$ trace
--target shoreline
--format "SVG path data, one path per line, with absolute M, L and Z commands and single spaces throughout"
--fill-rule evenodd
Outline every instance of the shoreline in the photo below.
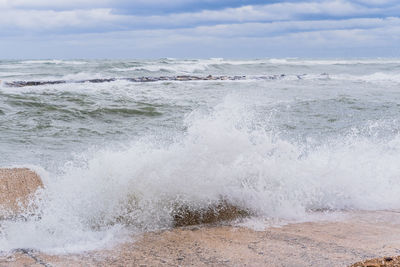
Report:
M 0 266 L 132 266 L 158 266 L 162 265 L 175 266 L 351 266 L 393 266 L 400 258 L 393 256 L 400 255 L 400 211 L 393 210 L 373 211 L 355 211 L 341 212 L 339 216 L 315 216 L 316 220 L 309 222 L 288 223 L 281 226 L 271 226 L 261 230 L 255 230 L 240 224 L 199 224 L 203 222 L 213 222 L 217 220 L 217 215 L 206 210 L 204 216 L 188 211 L 183 208 L 178 227 L 165 230 L 128 235 L 126 241 L 109 248 L 80 253 L 61 255 L 53 255 L 27 248 L 19 248 L 11 252 L 0 252 Z M 16 205 L 18 201 L 26 205 L 29 198 L 37 189 L 45 187 L 37 173 L 26 168 L 16 169 L 0 169 L 0 187 L 2 195 L 0 204 L 7 209 L 7 206 L 17 216 L 21 206 Z M 223 218 L 232 219 L 225 214 L 241 214 L 239 210 L 222 202 L 216 209 Z M 200 216 L 205 221 L 200 221 Z M 191 226 L 181 225 L 196 224 Z
M 16 250 L 12 255 L 0 256 L 0 265 L 17 266 L 124 266 L 132 265 L 139 266 L 158 266 L 162 265 L 175 266 L 349 266 L 354 263 L 373 258 L 398 255 L 400 246 L 400 213 L 395 211 L 382 211 L 362 212 L 348 212 L 345 217 L 339 221 L 325 221 L 296 223 L 285 225 L 281 227 L 272 227 L 262 231 L 256 231 L 245 227 L 220 225 L 202 225 L 177 228 L 131 236 L 129 241 L 108 249 L 98 250 L 79 254 L 57 255 L 51 255 L 26 249 Z

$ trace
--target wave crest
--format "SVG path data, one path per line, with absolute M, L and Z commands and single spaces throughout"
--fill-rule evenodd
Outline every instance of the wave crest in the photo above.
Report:
M 149 140 L 139 140 L 122 150 L 102 149 L 93 156 L 85 155 L 66 165 L 62 173 L 45 180 L 46 188 L 36 204 L 40 207 L 40 218 L 29 219 L 25 222 L 3 222 L 0 237 L 0 249 L 4 250 L 25 247 L 35 248 L 48 251 L 69 252 L 104 244 L 127 227 L 142 231 L 202 222 L 211 222 L 248 214 L 272 218 L 291 219 L 304 219 L 311 210 L 372 209 L 393 209 L 400 208 L 398 200 L 400 166 L 400 137 L 396 136 L 390 140 L 374 140 L 368 137 L 353 135 L 338 138 L 317 146 L 292 142 L 284 139 L 277 132 L 265 130 L 257 124 L 257 120 L 248 108 L 232 98 L 228 98 L 209 114 L 193 113 L 187 117 L 187 132 L 170 143 L 161 143 Z

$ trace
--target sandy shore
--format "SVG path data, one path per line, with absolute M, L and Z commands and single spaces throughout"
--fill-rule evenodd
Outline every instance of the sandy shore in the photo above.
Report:
M 179 228 L 133 236 L 131 242 L 127 242 L 111 249 L 78 254 L 58 256 L 44 254 L 36 251 L 26 250 L 16 250 L 14 254 L 0 257 L 0 266 L 159 266 L 163 265 L 168 266 L 347 266 L 359 261 L 371 258 L 396 255 L 400 253 L 400 213 L 393 211 L 381 211 L 377 212 L 358 212 L 346 214 L 340 221 L 324 221 L 292 224 L 281 227 L 269 228 L 263 231 L 255 231 L 247 228 L 230 226 L 218 226 L 214 225 Z

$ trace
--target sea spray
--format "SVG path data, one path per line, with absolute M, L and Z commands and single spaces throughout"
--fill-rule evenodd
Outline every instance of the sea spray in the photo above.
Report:
M 233 218 L 215 215 L 228 213 L 271 221 L 295 221 L 314 220 L 323 211 L 335 216 L 335 211 L 398 209 L 400 146 L 399 108 L 400 102 L 398 91 L 399 77 L 399 59 L 335 60 L 286 59 L 232 60 L 220 59 L 194 60 L 162 59 L 148 60 L 0 61 L 0 134 L 0 167 L 36 165 L 46 170 L 39 173 L 45 185 L 32 203 L 32 208 L 17 218 L 0 222 L 0 250 L 7 251 L 18 248 L 31 248 L 54 253 L 80 252 L 114 244 L 135 233 L 173 227 L 189 222 L 197 223 L 217 221 Z M 5 82 L 20 81 L 93 80 L 110 78 L 177 77 L 183 75 L 206 77 L 245 76 L 251 79 L 230 81 L 223 80 L 143 83 L 120 80 L 104 83 L 65 83 L 13 88 L 5 86 Z M 252 79 L 258 77 L 276 77 L 280 79 Z
M 142 138 L 119 150 L 104 148 L 92 155 L 84 154 L 66 165 L 58 174 L 51 172 L 45 180 L 45 188 L 37 198 L 38 216 L 26 217 L 26 221 L 5 221 L 1 223 L 0 250 L 6 251 L 18 248 L 32 248 L 55 253 L 74 252 L 101 247 L 120 239 L 122 234 L 160 229 L 173 226 L 175 208 L 183 206 L 190 210 L 205 209 L 223 200 L 250 213 L 254 216 L 295 220 L 304 220 L 309 213 L 317 210 L 386 209 L 399 209 L 400 204 L 398 200 L 400 167 L 400 137 L 396 134 L 388 139 L 377 138 L 352 131 L 343 136 L 338 136 L 318 145 L 298 142 L 284 138 L 277 132 L 261 127 L 252 107 L 245 104 L 235 97 L 228 97 L 209 112 L 194 112 L 186 118 L 187 131 L 178 135 L 170 142 L 157 142 L 150 138 Z

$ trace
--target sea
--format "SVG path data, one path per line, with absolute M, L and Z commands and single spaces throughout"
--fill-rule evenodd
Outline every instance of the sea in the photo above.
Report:
M 88 251 L 123 241 L 130 234 L 172 228 L 174 209 L 183 206 L 187 209 L 202 210 L 222 201 L 249 212 L 250 216 L 262 220 L 296 221 L 313 220 L 315 215 L 364 210 L 400 209 L 400 59 L 301 59 L 297 58 L 275 59 L 234 60 L 218 58 L 204 59 L 180 59 L 167 58 L 154 60 L 0 60 L 0 167 L 28 167 L 38 172 L 45 186 L 31 199 L 34 210 L 21 217 L 0 222 L 0 251 L 27 248 L 58 254 Z M 64 81 L 57 84 L 40 83 L 30 86 L 9 86 L 16 82 Z M 211 77 L 242 77 L 238 79 L 204 79 Z M 178 77 L 199 77 L 195 80 L 179 80 Z M 141 77 L 150 77 L 150 81 L 141 81 Z M 103 82 L 89 82 L 97 79 Z

